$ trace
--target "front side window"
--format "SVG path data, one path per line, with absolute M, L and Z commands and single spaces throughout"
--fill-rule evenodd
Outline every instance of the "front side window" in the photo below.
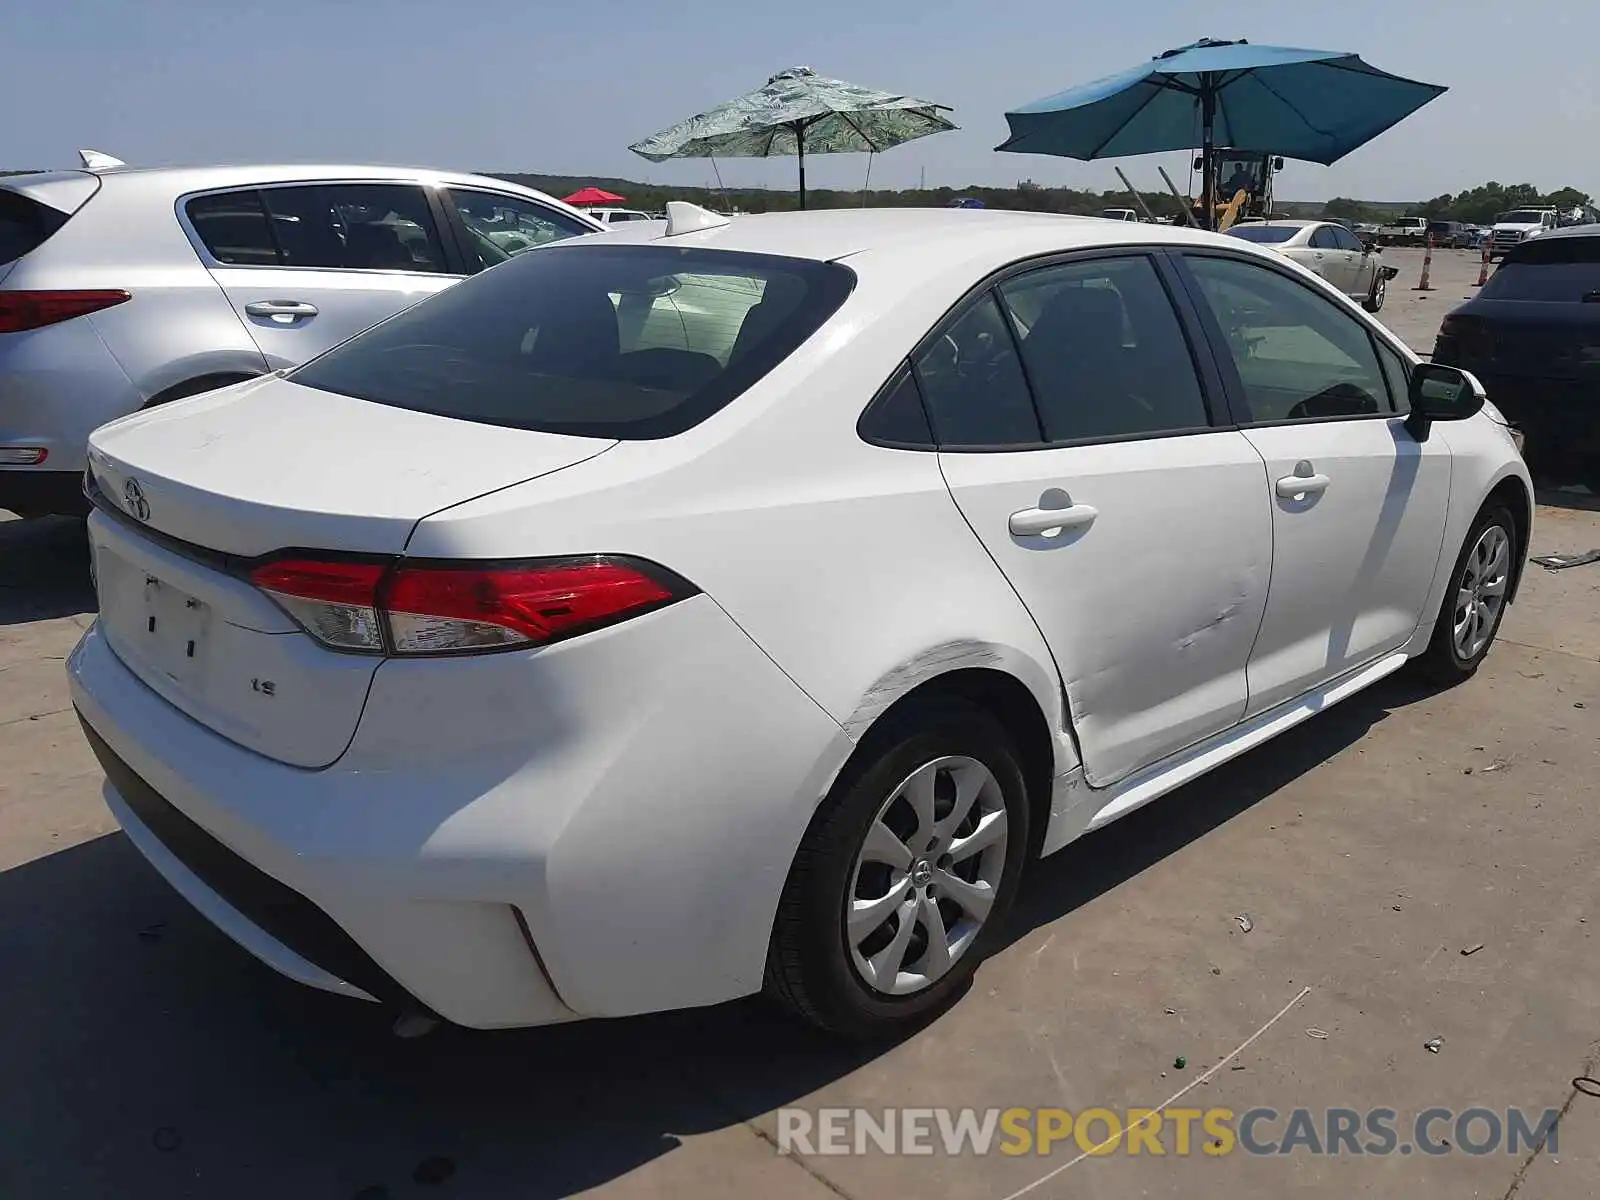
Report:
M 1198 282 L 1201 296 L 1221 330 L 1255 424 L 1383 414 L 1389 411 L 1388 390 L 1368 329 L 1333 301 L 1266 267 L 1231 259 L 1187 254 L 1187 262 Z
M 914 360 L 915 371 L 938 442 L 943 447 L 1020 447 L 1038 445 L 1042 436 L 1030 393 L 1016 350 L 1016 341 L 992 292 L 985 292 L 944 327 Z
M 1380 339 L 1376 339 L 1379 358 L 1388 386 L 1393 410 L 1402 414 L 1409 413 L 1409 372 L 1401 355 L 1390 346 Z
M 1047 267 L 1009 279 L 999 289 L 1016 324 L 1023 359 L 1047 440 L 1054 442 L 1125 437 L 1207 428 L 1209 419 L 1191 353 L 1175 311 L 1150 258 L 1130 255 Z
M 608 244 L 599 239 L 581 247 L 555 246 L 540 254 L 527 254 L 430 298 L 300 367 L 291 377 L 302 385 L 410 410 L 511 428 L 619 439 L 662 438 L 683 432 L 733 401 L 809 339 L 845 300 L 854 285 L 855 274 L 841 264 L 723 251 Z
M 334 183 L 265 188 L 258 192 L 267 213 L 281 266 L 292 267 L 446 273 L 445 256 L 425 191 L 418 185 L 383 183 Z
M 472 270 L 483 269 L 539 246 L 593 232 L 587 224 L 523 197 L 453 187 L 446 189 L 450 202 L 456 206 L 466 230 L 469 244 L 465 249 Z

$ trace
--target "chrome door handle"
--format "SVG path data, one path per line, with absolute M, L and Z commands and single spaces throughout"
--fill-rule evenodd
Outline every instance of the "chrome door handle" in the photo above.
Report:
M 1098 517 L 1098 510 L 1087 504 L 1075 504 L 1068 507 L 1049 509 L 1035 507 L 1021 510 L 1010 515 L 1008 522 L 1009 531 L 1014 535 L 1044 535 L 1054 531 L 1085 528 Z
M 1316 495 L 1326 491 L 1332 481 L 1327 475 L 1316 473 L 1303 475 L 1297 474 L 1280 478 L 1276 481 L 1275 488 L 1277 495 L 1282 498 L 1289 499 L 1304 495 Z
M 254 301 L 246 304 L 245 311 L 250 316 L 267 317 L 275 319 L 284 318 L 291 320 L 313 317 L 318 313 L 317 306 L 307 302 L 283 300 Z

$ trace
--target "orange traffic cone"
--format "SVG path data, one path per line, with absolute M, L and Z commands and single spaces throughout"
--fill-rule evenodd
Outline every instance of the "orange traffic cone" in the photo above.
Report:
M 1489 276 L 1491 237 L 1486 235 L 1482 244 L 1481 264 L 1479 277 L 1473 286 L 1482 288 L 1487 282 Z
M 1433 246 L 1433 235 L 1427 236 L 1425 254 L 1419 284 L 1412 290 L 1425 291 L 1432 290 L 1429 282 L 1431 266 L 1431 258 Z

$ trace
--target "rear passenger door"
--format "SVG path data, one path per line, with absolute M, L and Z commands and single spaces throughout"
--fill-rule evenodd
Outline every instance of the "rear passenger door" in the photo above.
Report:
M 1124 252 L 1020 270 L 972 298 L 926 339 L 912 363 L 939 444 L 942 470 L 963 515 L 1030 610 L 1056 658 L 1090 783 L 1104 786 L 1239 721 L 1247 707 L 1246 664 L 1267 597 L 1272 537 L 1260 458 L 1240 432 L 1215 427 L 1207 404 L 1218 383 L 1208 359 L 1202 374 L 1171 296 L 1169 270 L 1158 257 Z
M 298 364 L 458 280 L 462 265 L 448 253 L 439 229 L 442 212 L 429 190 L 415 183 L 377 182 L 287 184 L 187 197 L 182 209 L 211 272 L 273 370 Z

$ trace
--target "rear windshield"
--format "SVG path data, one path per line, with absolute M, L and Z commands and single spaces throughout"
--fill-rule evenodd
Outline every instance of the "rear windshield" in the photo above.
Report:
M 13 191 L 0 189 L 0 265 L 14 262 L 34 250 L 64 225 L 69 215 Z
M 1234 226 L 1227 231 L 1229 235 L 1252 242 L 1265 244 L 1286 242 L 1300 232 L 1300 228 L 1291 226 Z
M 303 385 L 406 409 L 513 428 L 605 438 L 646 439 L 672 436 L 692 427 L 740 395 L 796 349 L 840 306 L 854 285 L 854 272 L 839 264 L 735 252 L 594 243 L 539 248 L 456 285 L 307 363 L 290 376 Z
M 1486 299 L 1556 302 L 1600 302 L 1600 235 L 1564 236 L 1558 234 L 1530 240 L 1511 251 L 1479 295 Z

